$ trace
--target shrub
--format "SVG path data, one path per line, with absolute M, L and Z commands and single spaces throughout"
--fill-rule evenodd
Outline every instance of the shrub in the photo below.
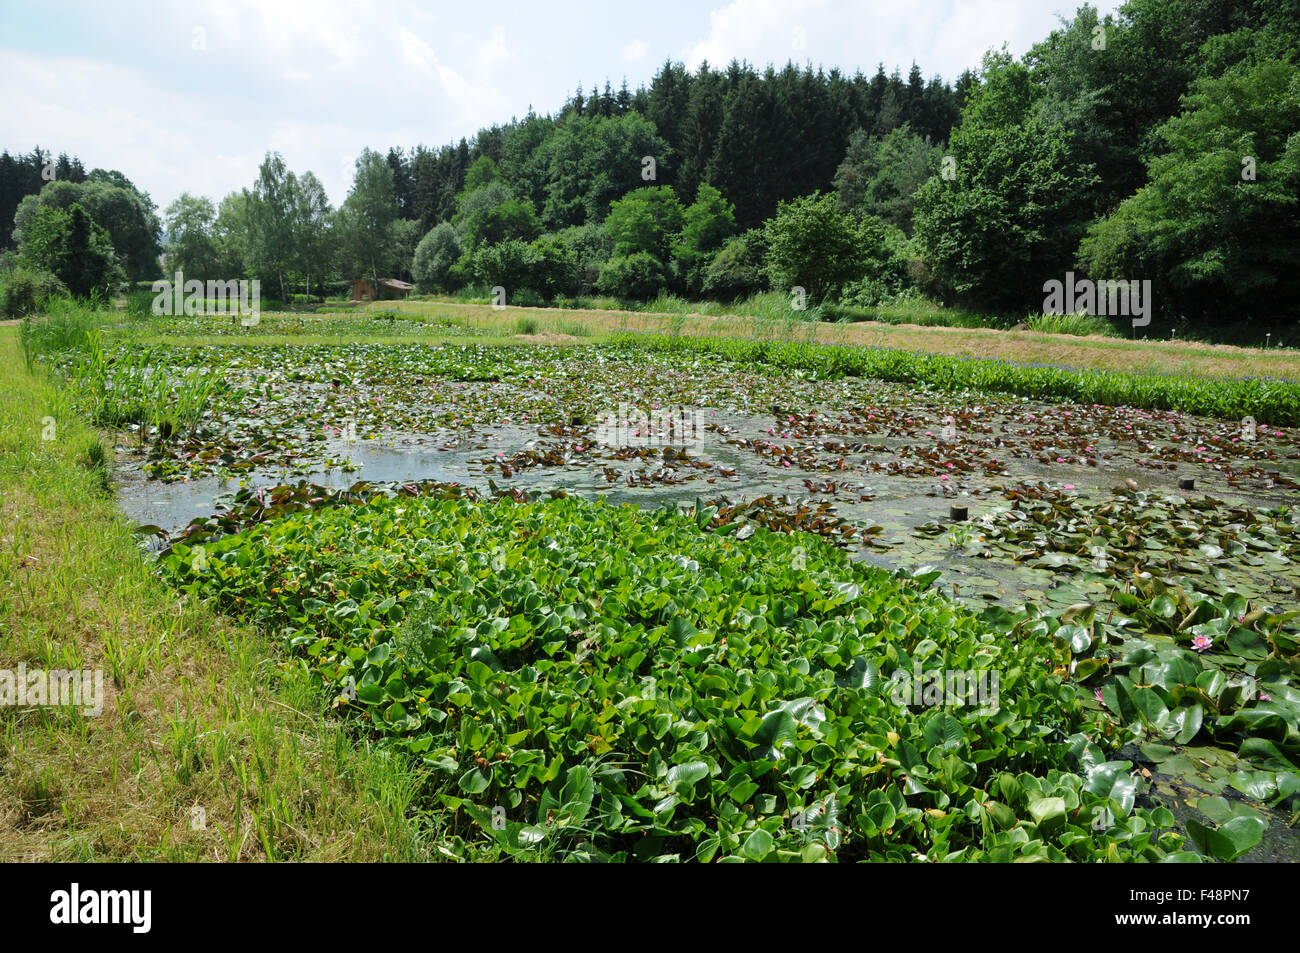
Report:
M 869 273 L 869 254 L 882 254 L 878 247 L 883 241 L 882 234 L 872 220 L 860 221 L 838 209 L 834 195 L 816 193 L 779 204 L 777 213 L 765 226 L 768 245 L 766 269 L 773 288 L 787 291 L 794 287 L 803 287 L 813 302 L 836 296 L 843 285 Z
M 646 252 L 638 252 L 631 255 L 613 258 L 602 267 L 597 283 L 598 290 L 620 298 L 646 300 L 655 298 L 665 286 L 667 281 L 664 267 L 658 259 Z
M 20 266 L 0 277 L 0 313 L 7 317 L 21 317 L 36 312 L 45 300 L 52 296 L 67 295 L 68 288 L 53 274 Z
M 575 255 L 575 268 L 574 295 L 587 295 L 594 289 L 602 266 L 613 254 L 613 239 L 601 223 L 589 222 L 579 226 L 571 226 L 556 233 L 556 237 L 564 241 Z
M 556 235 L 543 235 L 530 245 L 536 257 L 530 274 L 529 287 L 548 299 L 575 291 L 577 283 L 577 257 L 564 238 Z
M 471 267 L 476 280 L 490 288 L 500 286 L 507 290 L 507 294 L 513 298 L 524 288 L 531 287 L 533 271 L 539 260 L 538 252 L 529 244 L 519 239 L 511 239 L 494 244 L 483 246 L 471 255 Z
M 752 229 L 728 240 L 713 258 L 704 271 L 701 288 L 706 295 L 725 301 L 735 301 L 763 291 L 769 286 L 764 268 L 767 245 L 766 233 L 761 229 Z

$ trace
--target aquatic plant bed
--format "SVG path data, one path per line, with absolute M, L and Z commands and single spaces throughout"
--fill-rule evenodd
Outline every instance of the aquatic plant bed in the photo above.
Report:
M 1171 813 L 1150 799 L 1132 764 L 1114 754 L 1128 720 L 1149 717 L 1156 738 L 1187 741 L 1207 720 L 1201 708 L 1165 706 L 1160 692 L 1117 677 L 1098 701 L 1069 677 L 1070 664 L 1092 646 L 1093 613 L 1077 611 L 1066 620 L 1000 611 L 981 617 L 914 580 L 861 565 L 817 538 L 713 524 L 710 508 L 684 515 L 560 499 L 487 501 L 451 491 L 299 511 L 196 546 L 176 542 L 160 564 L 174 584 L 283 635 L 297 665 L 308 666 L 358 729 L 423 760 L 432 769 L 431 793 L 465 815 L 459 838 L 492 838 L 504 850 L 607 859 L 950 859 L 1176 859 L 1184 843 Z M 897 704 L 897 674 L 954 670 L 997 672 L 997 697 L 977 707 Z M 1247 822 L 1206 827 L 1206 849 L 1232 854 L 1256 843 L 1265 823 L 1250 813 Z M 1161 671 L 1166 684 L 1196 680 L 1192 662 L 1172 646 L 1127 662 Z M 1228 733 L 1265 714 L 1254 705 L 1219 719 Z M 1279 770 L 1259 785 L 1293 785 L 1295 774 Z M 1218 699 L 1228 690 L 1202 679 Z
M 1002 361 L 971 359 L 930 353 L 800 342 L 661 335 L 618 332 L 610 346 L 662 352 L 709 353 L 734 361 L 811 372 L 827 377 L 860 376 L 890 381 L 925 384 L 948 390 L 971 388 L 1029 397 L 1171 410 L 1229 419 L 1251 417 L 1261 422 L 1300 425 L 1300 382 L 1261 378 L 1215 379 L 1070 368 L 1017 365 Z

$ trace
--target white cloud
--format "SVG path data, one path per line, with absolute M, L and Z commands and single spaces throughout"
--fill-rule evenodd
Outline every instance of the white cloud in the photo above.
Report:
M 480 80 L 486 78 L 491 72 L 493 67 L 498 63 L 512 59 L 514 54 L 507 47 L 504 28 L 498 26 L 494 27 L 488 40 L 477 48 L 476 55 L 476 65 Z
M 631 63 L 641 61 L 645 56 L 648 50 L 647 44 L 641 40 L 637 39 L 625 45 L 622 50 L 622 59 L 626 62 Z
M 880 62 L 888 72 L 897 68 L 905 75 L 915 60 L 928 78 L 938 73 L 951 82 L 965 69 L 978 67 L 985 51 L 1007 45 L 1019 55 L 1058 26 L 1056 11 L 1072 14 L 1075 0 L 1048 3 L 1037 0 L 931 0 L 923 4 L 902 4 L 873 0 L 846 3 L 829 0 L 734 0 L 710 12 L 708 33 L 685 48 L 682 57 L 692 70 L 705 60 L 718 69 L 734 59 L 747 60 L 761 69 L 769 63 L 779 67 L 789 61 L 839 67 L 846 72 L 872 73 Z M 1104 13 L 1115 10 L 1120 0 L 1100 0 L 1094 4 Z

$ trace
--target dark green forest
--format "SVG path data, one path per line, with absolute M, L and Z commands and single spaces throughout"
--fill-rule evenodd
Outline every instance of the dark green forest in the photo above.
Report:
M 78 159 L 42 151 L 0 157 L 0 210 L 6 311 L 13 312 L 48 291 L 105 292 L 180 269 L 192 279 L 255 277 L 279 300 L 322 298 L 355 277 L 402 277 L 424 292 L 485 296 L 500 286 L 512 304 L 531 304 L 597 295 L 634 303 L 664 296 L 732 301 L 767 292 L 804 297 L 825 316 L 869 317 L 873 308 L 912 298 L 1012 321 L 1043 310 L 1044 283 L 1072 273 L 1099 281 L 1150 281 L 1159 337 L 1175 327 L 1208 338 L 1294 337 L 1300 306 L 1300 0 L 1129 0 L 1113 18 L 1085 5 L 1020 58 L 996 50 L 949 82 L 922 70 L 844 74 L 810 65 L 698 67 L 666 61 L 646 86 L 582 85 L 559 109 L 485 127 L 453 144 L 363 150 L 348 198 L 336 209 L 313 173 L 290 171 L 278 154 L 268 153 L 254 184 L 218 200 L 187 192 L 161 212 L 123 173 L 83 169 Z

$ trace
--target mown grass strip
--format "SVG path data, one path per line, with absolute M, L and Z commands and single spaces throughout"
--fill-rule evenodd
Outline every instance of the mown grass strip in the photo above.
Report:
M 922 384 L 950 391 L 972 389 L 1013 394 L 1024 397 L 1176 411 L 1223 419 L 1255 418 L 1259 423 L 1300 425 L 1300 382 L 1264 378 L 1203 379 L 1159 374 L 1132 374 L 1115 371 L 1012 364 L 998 360 L 963 358 L 930 353 L 812 343 L 613 332 L 607 347 L 625 350 L 706 353 L 736 362 L 810 371 L 826 377 L 861 376 L 896 382 Z
M 0 705 L 0 860 L 411 860 L 431 855 L 430 840 L 412 819 L 421 777 L 407 761 L 357 744 L 321 709 L 319 689 L 299 667 L 276 665 L 276 650 L 257 632 L 230 624 L 190 598 L 179 599 L 156 578 L 109 494 L 101 437 L 73 414 L 66 392 L 26 369 L 14 328 L 0 328 L 0 648 L 0 669 L 103 671 L 102 715 L 88 717 L 67 707 Z

